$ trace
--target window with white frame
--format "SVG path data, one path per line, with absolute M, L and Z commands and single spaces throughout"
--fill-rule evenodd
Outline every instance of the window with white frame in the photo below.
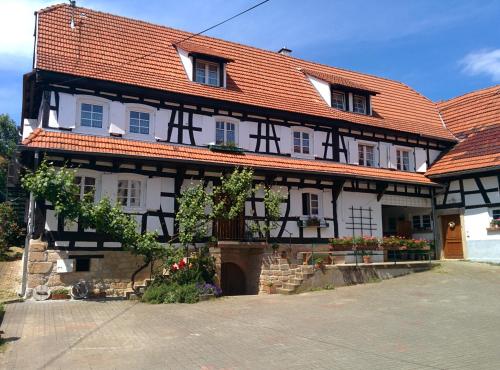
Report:
M 397 169 L 403 171 L 410 171 L 410 153 L 408 150 L 398 149 L 396 151 L 396 155 Z
M 237 145 L 236 134 L 236 124 L 232 122 L 223 121 L 221 120 L 216 121 L 216 145 Z
M 354 95 L 353 98 L 353 112 L 357 113 L 366 114 L 367 109 L 366 108 L 366 97 L 358 95 Z
M 85 127 L 98 128 L 103 128 L 103 113 L 104 109 L 103 105 L 97 104 L 87 103 L 85 102 L 80 104 L 80 125 Z
M 201 83 L 213 86 L 221 86 L 220 79 L 220 64 L 205 61 L 197 60 L 195 67 L 195 81 Z
M 96 178 L 91 176 L 75 176 L 74 180 L 75 184 L 79 187 L 79 199 L 82 200 L 86 198 L 95 199 L 96 189 Z
M 146 112 L 136 111 L 129 111 L 129 131 L 132 133 L 142 134 L 149 135 L 150 131 L 150 113 Z
M 423 215 L 415 215 L 412 217 L 412 221 L 413 229 L 416 230 L 429 230 L 432 228 L 431 217 L 428 213 Z
M 309 132 L 301 131 L 293 131 L 293 152 L 297 154 L 301 154 L 310 155 L 311 153 L 311 135 Z
M 374 153 L 374 146 L 372 145 L 362 144 L 358 144 L 358 159 L 359 165 L 369 166 L 371 167 L 375 166 Z
M 138 208 L 142 207 L 142 190 L 143 182 L 139 180 L 133 179 L 119 179 L 118 182 L 117 200 L 119 204 L 126 208 Z
M 333 91 L 332 93 L 331 102 L 331 106 L 338 109 L 345 110 L 346 109 L 345 94 L 345 93 L 337 91 Z
M 303 216 L 314 217 L 319 217 L 320 215 L 320 199 L 319 194 L 315 193 L 302 193 L 302 214 Z

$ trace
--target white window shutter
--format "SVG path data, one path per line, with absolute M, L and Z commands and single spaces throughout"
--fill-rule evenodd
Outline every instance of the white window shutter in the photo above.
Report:
M 162 178 L 159 177 L 147 178 L 146 193 L 146 206 L 147 210 L 159 210 L 160 206 L 161 194 L 161 186 Z
M 128 119 L 126 116 L 126 110 L 125 105 L 117 101 L 113 101 L 110 105 L 109 120 L 109 132 L 111 133 L 123 135 L 126 133 L 128 123 Z
M 426 150 L 422 148 L 415 148 L 415 158 L 416 162 L 415 164 L 415 168 L 417 172 L 426 172 L 427 168 L 427 164 L 426 161 L 427 157 L 426 154 Z
M 387 149 L 389 149 L 388 154 L 388 167 L 393 169 L 397 169 L 397 158 L 396 147 L 393 145 L 392 145 Z
M 349 163 L 352 164 L 359 164 L 358 153 L 358 143 L 354 140 L 349 140 L 348 143 L 349 159 Z
M 101 198 L 108 198 L 111 202 L 113 205 L 116 201 L 118 182 L 118 175 L 114 174 L 103 174 L 102 177 L 101 183 L 102 185 Z
M 378 152 L 379 158 L 379 166 L 382 168 L 387 168 L 388 166 L 388 151 L 390 146 L 386 143 L 380 142 L 379 147 L 379 154 Z
M 291 128 L 283 126 L 278 126 L 276 125 L 277 134 L 280 139 L 279 143 L 280 147 L 280 150 L 282 154 L 288 154 L 292 153 L 291 130 Z
M 155 125 L 154 131 L 155 133 L 155 138 L 159 140 L 167 140 L 168 132 L 168 126 L 169 122 L 172 112 L 171 110 L 164 109 L 160 109 L 156 112 Z

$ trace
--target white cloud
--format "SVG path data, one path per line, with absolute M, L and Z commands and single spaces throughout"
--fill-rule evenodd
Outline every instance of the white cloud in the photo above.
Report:
M 33 35 L 35 22 L 34 13 L 35 11 L 55 3 L 61 2 L 61 0 L 3 0 L 1 4 L 0 21 L 0 61 L 0 69 L 9 70 L 25 69 L 27 61 L 31 60 L 33 49 Z
M 485 74 L 490 76 L 494 82 L 500 81 L 500 47 L 499 49 L 487 50 L 482 50 L 475 52 L 470 53 L 465 56 L 460 62 L 463 67 L 463 72 L 473 75 Z

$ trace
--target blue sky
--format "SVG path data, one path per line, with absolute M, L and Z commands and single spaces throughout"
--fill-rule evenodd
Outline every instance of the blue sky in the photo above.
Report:
M 488 0 L 438 0 L 342 0 L 272 0 L 258 8 L 206 34 L 270 50 L 276 50 L 286 45 L 296 57 L 398 80 L 409 85 L 432 100 L 443 100 L 474 90 L 500 83 L 500 1 Z M 63 1 L 31 0 L 0 0 L 0 113 L 7 113 L 20 122 L 22 74 L 31 70 L 33 39 L 34 10 Z M 197 32 L 258 2 L 258 0 L 162 0 L 137 1 L 127 0 L 77 0 L 77 5 L 140 19 L 193 32 Z

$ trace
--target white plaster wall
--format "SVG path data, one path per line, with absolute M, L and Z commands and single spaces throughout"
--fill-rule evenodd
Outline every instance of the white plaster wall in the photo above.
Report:
M 324 143 L 326 139 L 327 133 L 322 131 L 314 131 L 313 146 L 314 144 L 313 152 L 314 156 L 318 158 L 323 158 L 324 151 L 324 147 L 322 144 Z
M 329 106 L 331 106 L 331 98 L 330 85 L 329 83 L 308 75 L 307 77 L 323 99 L 328 105 Z
M 441 150 L 429 149 L 429 160 L 431 165 L 437 158 L 441 153 Z
M 191 58 L 189 57 L 188 52 L 182 49 L 177 47 L 177 50 L 182 64 L 189 80 L 193 81 L 193 63 Z
M 376 225 L 376 229 L 373 233 L 373 236 L 378 237 L 382 237 L 382 210 L 381 203 L 378 202 L 376 198 L 376 194 L 372 194 L 349 192 L 342 191 L 339 196 L 337 205 L 339 222 L 339 236 L 352 236 L 352 230 L 347 230 L 347 223 L 350 222 L 350 218 L 351 212 L 350 207 L 353 206 L 357 208 L 361 207 L 365 208 L 372 207 L 372 222 Z M 356 235 L 359 235 L 359 231 L 356 231 Z
M 492 218 L 491 209 L 487 207 L 481 207 L 483 208 L 466 209 L 464 213 L 465 227 L 466 237 L 468 241 L 469 239 L 476 240 L 498 240 L 500 245 L 500 231 L 489 231 L 486 229 L 490 227 L 490 222 Z

